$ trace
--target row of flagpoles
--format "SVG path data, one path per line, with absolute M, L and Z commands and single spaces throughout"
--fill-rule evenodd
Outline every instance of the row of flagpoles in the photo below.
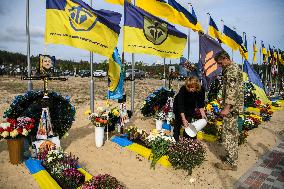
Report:
M 127 1 L 121 0 L 106 0 L 107 2 L 124 5 L 123 45 L 123 52 L 132 53 L 132 68 L 131 91 L 131 110 L 134 111 L 134 75 L 134 69 L 135 63 L 134 53 L 150 54 L 163 57 L 165 66 L 165 58 L 178 58 L 182 56 L 187 40 L 188 42 L 188 60 L 190 57 L 190 31 L 205 33 L 204 32 L 198 20 L 192 5 L 188 6 L 191 11 L 186 9 L 174 0 L 163 1 L 149 0 L 136 0 L 133 5 Z M 93 73 L 93 52 L 115 59 L 112 56 L 117 43 L 120 32 L 120 27 L 119 25 L 122 14 L 116 12 L 104 10 L 95 10 L 89 5 L 80 0 L 73 1 L 69 0 L 61 1 L 51 0 L 47 0 L 46 5 L 46 21 L 45 44 L 62 44 L 84 49 L 90 51 L 91 73 Z M 247 46 L 246 33 L 244 32 L 242 37 L 233 29 L 230 28 L 222 22 L 223 28 L 221 33 L 212 18 L 208 12 L 208 34 L 220 42 L 230 47 L 234 51 L 238 50 L 244 59 L 248 61 L 248 50 Z M 269 48 L 267 51 L 262 42 L 260 51 L 263 55 L 263 61 L 272 64 L 283 63 L 282 52 L 283 51 Z M 29 74 L 30 77 L 30 62 L 29 58 L 30 54 L 28 20 L 28 12 L 29 0 L 27 0 L 27 34 L 28 46 L 27 55 Z M 90 89 L 91 103 L 91 111 L 94 112 L 94 88 L 93 75 L 91 74 Z M 189 28 L 188 36 L 179 31 L 170 23 L 180 25 Z M 256 62 L 256 54 L 258 51 L 256 44 L 256 39 L 254 36 L 253 51 L 253 62 Z M 28 90 L 32 89 L 31 81 L 29 81 Z M 167 20 L 167 22 L 159 18 Z

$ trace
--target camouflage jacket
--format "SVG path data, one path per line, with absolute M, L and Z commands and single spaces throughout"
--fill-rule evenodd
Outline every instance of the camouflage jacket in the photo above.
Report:
M 232 63 L 225 68 L 224 68 L 222 72 L 223 78 L 223 91 L 222 96 L 224 100 L 223 101 L 223 107 L 226 103 L 227 104 L 231 105 L 230 112 L 230 113 L 235 114 L 241 114 L 243 113 L 244 99 L 243 77 L 242 72 L 238 65 L 237 64 L 232 62 Z

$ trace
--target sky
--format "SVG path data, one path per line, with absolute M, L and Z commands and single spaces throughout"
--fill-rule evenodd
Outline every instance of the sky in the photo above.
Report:
M 222 27 L 221 18 L 227 26 L 231 28 L 235 27 L 237 32 L 241 35 L 246 31 L 248 43 L 249 59 L 251 63 L 252 57 L 252 50 L 253 36 L 256 37 L 258 49 L 260 46 L 260 40 L 263 40 L 266 47 L 271 46 L 284 50 L 284 0 L 240 0 L 236 1 L 228 0 L 175 0 L 187 9 L 189 7 L 188 3 L 192 4 L 198 19 L 204 30 L 207 30 L 208 22 L 208 17 L 206 13 L 209 12 L 220 30 Z M 17 52 L 27 54 L 26 21 L 26 0 L 1 0 L 0 7 L 0 50 L 4 50 L 12 52 Z M 88 51 L 67 46 L 59 45 L 50 45 L 46 46 L 44 43 L 45 21 L 45 0 L 29 0 L 30 6 L 30 15 L 31 55 L 46 54 L 54 56 L 58 59 L 62 59 L 80 61 L 89 61 L 91 55 Z M 197 33 L 190 31 L 190 62 L 198 62 L 198 57 L 199 45 Z M 123 13 L 123 8 L 119 5 L 110 4 L 102 0 L 92 0 L 92 6 L 95 9 L 106 9 L 118 12 Z M 159 57 L 141 54 L 135 54 L 135 61 L 142 61 L 151 64 L 158 61 L 163 63 L 163 59 Z M 236 50 L 233 54 L 234 62 L 241 63 L 241 57 Z M 101 62 L 107 58 L 96 54 L 94 56 L 94 62 Z M 177 29 L 188 35 L 188 28 L 175 25 Z M 166 59 L 166 64 L 173 63 L 179 63 L 179 59 Z M 122 52 L 122 37 L 120 34 L 118 45 L 119 52 Z M 126 61 L 130 62 L 132 58 L 130 54 L 125 53 Z M 183 54 L 187 59 L 188 48 L 186 47 Z M 231 53 L 229 47 L 223 46 L 224 49 Z M 91 0 L 82 0 L 90 5 Z M 119 25 L 123 26 L 123 17 Z M 257 57 L 259 61 L 259 53 Z

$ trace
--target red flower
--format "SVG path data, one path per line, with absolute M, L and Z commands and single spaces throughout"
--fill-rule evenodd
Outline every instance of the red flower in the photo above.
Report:
M 11 126 L 15 127 L 17 122 L 15 119 L 7 118 L 7 123 L 8 121 L 11 125 Z
M 1 133 L 5 130 L 3 128 L 0 128 L 0 133 Z
M 17 128 L 18 133 L 21 134 L 22 134 L 23 130 L 23 128 Z
M 9 126 L 11 127 L 9 127 L 6 129 L 8 132 L 12 132 L 14 130 L 13 127 Z

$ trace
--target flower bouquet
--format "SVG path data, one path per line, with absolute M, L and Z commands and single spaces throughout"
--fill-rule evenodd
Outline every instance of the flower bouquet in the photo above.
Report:
M 108 117 L 109 131 L 114 131 L 115 129 L 116 124 L 120 122 L 120 113 L 119 109 L 115 107 L 116 108 L 111 109 L 108 114 Z
M 13 119 L 7 118 L 6 122 L 0 124 L 0 140 L 1 138 L 8 139 L 13 139 L 21 137 L 26 137 L 28 136 L 30 132 L 34 127 L 35 120 L 31 118 L 27 117 L 20 117 L 16 119 Z
M 66 153 L 61 149 L 57 150 L 52 150 L 48 151 L 46 150 L 42 150 L 38 155 L 38 159 L 42 160 L 42 164 L 49 173 L 53 178 L 62 188 L 75 189 L 82 185 L 83 184 L 85 179 L 83 174 L 77 170 L 78 164 L 78 158 L 76 158 L 76 157 Z
M 266 122 L 266 121 L 270 121 L 271 118 L 273 113 L 271 110 L 271 105 L 267 104 L 263 106 L 262 106 L 260 110 L 260 115 L 262 118 L 262 120 Z
M 149 148 L 148 143 L 146 139 L 148 136 L 148 135 L 145 130 L 139 129 L 136 127 L 132 127 L 132 126 L 124 130 L 124 133 L 127 134 L 127 138 L 131 141 L 146 147 Z
M 173 137 L 167 136 L 165 134 L 163 130 L 159 131 L 158 131 L 154 129 L 146 139 L 152 151 L 152 153 L 150 157 L 150 159 L 152 159 L 150 168 L 155 168 L 155 166 L 157 162 L 160 158 L 168 153 L 169 146 L 173 143 L 175 143 L 175 139 Z
M 157 111 L 161 111 L 161 110 L 166 104 L 168 100 L 168 97 L 173 97 L 175 93 L 171 90 L 168 90 L 162 87 L 158 89 L 149 95 L 145 100 L 140 110 L 141 110 L 142 115 L 146 117 L 150 117 L 156 115 Z
M 116 178 L 111 176 L 108 174 L 103 174 L 105 175 L 100 174 L 96 176 L 95 176 L 90 180 L 86 182 L 82 185 L 82 189 L 123 189 L 125 188 Z
M 182 169 L 188 172 L 189 175 L 192 174 L 192 169 L 197 166 L 201 165 L 204 162 L 205 158 L 205 150 L 201 143 L 199 141 L 185 138 L 181 138 L 178 143 L 172 143 L 169 148 L 168 151 L 169 160 L 174 168 L 177 169 Z

